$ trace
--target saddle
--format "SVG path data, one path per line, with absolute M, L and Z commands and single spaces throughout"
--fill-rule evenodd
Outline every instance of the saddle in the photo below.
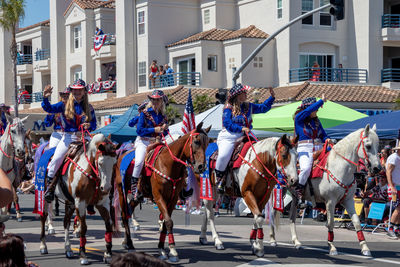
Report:
M 235 147 L 230 160 L 227 166 L 226 171 L 224 175 L 228 185 L 228 178 L 232 179 L 231 180 L 232 188 L 234 196 L 240 196 L 240 190 L 238 182 L 233 179 L 233 171 L 239 168 L 242 164 L 242 158 L 238 155 L 242 155 L 243 159 L 250 148 L 252 144 L 257 141 L 252 137 L 250 137 L 251 141 L 248 140 L 247 136 L 243 136 L 238 138 L 235 143 Z M 210 157 L 210 169 L 215 169 L 216 165 L 216 161 L 218 157 L 218 149 Z M 228 193 L 231 190 L 227 190 Z
M 82 151 L 83 146 L 83 142 L 81 141 L 74 141 L 69 145 L 68 150 L 64 159 L 64 161 L 62 166 L 63 167 L 58 170 L 60 171 L 61 169 L 61 174 L 64 175 L 68 169 L 68 168 L 70 164 L 70 160 L 67 158 L 74 160 L 77 155 Z M 87 145 L 89 141 L 85 140 L 85 145 Z
M 329 153 L 331 152 L 326 150 L 328 149 L 328 146 L 327 142 L 326 142 L 323 147 L 323 148 L 313 153 L 313 164 L 312 171 L 310 175 L 310 178 L 321 178 L 323 174 L 324 170 L 320 167 L 325 167 Z

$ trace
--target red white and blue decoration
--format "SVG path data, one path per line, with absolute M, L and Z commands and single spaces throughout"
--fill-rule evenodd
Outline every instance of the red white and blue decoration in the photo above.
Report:
M 105 35 L 97 35 L 94 39 L 94 50 L 96 51 L 100 50 L 103 45 L 105 42 L 107 35 L 103 34 Z
M 194 111 L 191 93 L 191 89 L 189 88 L 188 98 L 187 101 L 183 118 L 182 124 L 183 124 L 182 128 L 182 132 L 185 134 L 195 129 L 196 129 L 196 127 Z
M 205 158 L 206 156 L 206 170 L 201 174 L 200 175 L 200 198 L 202 199 L 213 200 L 213 193 L 210 180 L 210 167 L 209 169 L 211 155 L 218 149 L 217 143 L 210 143 L 207 148 Z

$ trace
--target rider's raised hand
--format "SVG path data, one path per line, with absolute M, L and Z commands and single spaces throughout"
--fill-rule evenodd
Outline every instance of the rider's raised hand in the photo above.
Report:
M 327 100 L 325 96 L 325 94 L 322 94 L 321 100 L 322 98 L 323 102 L 326 102 Z
M 275 93 L 273 89 L 274 88 L 269 88 L 270 95 L 275 98 Z
M 53 87 L 51 85 L 47 85 L 44 89 L 43 93 L 43 97 L 46 98 L 50 96 L 51 96 Z

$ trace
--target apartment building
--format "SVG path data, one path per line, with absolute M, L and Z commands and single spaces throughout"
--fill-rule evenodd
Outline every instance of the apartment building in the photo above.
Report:
M 172 89 L 178 85 L 200 88 L 229 88 L 232 84 L 232 74 L 259 44 L 278 29 L 301 14 L 328 3 L 328 0 L 164 0 L 69 0 L 64 1 L 50 1 L 50 25 L 36 27 L 43 38 L 50 38 L 50 58 L 48 66 L 36 69 L 32 65 L 32 73 L 27 69 L 19 79 L 21 86 L 32 86 L 32 92 L 39 92 L 50 73 L 50 81 L 59 91 L 78 77 L 90 82 L 95 81 L 100 77 L 105 78 L 110 74 L 115 75 L 118 82 L 116 97 L 121 98 L 140 92 L 146 92 L 154 87 L 149 77 L 149 66 L 154 58 L 160 64 L 168 63 L 175 71 L 172 84 L 157 77 L 155 87 Z M 351 95 L 351 86 L 375 86 L 380 93 L 390 95 L 382 107 L 386 109 L 397 94 L 388 89 L 400 88 L 400 30 L 400 0 L 347 0 L 345 8 L 345 20 L 335 21 L 326 9 L 298 22 L 278 35 L 256 56 L 239 77 L 238 81 L 254 87 L 275 87 L 296 86 L 306 82 L 331 88 L 324 85 L 337 84 Z M 96 25 L 115 39 L 96 52 L 93 48 L 93 36 Z M 41 46 L 33 47 L 33 40 L 22 39 L 29 36 L 25 31 L 19 33 L 21 48 L 32 42 L 32 55 L 38 49 L 47 50 L 48 41 L 41 41 Z M 111 95 L 98 94 L 90 96 L 93 101 L 104 99 Z M 0 74 L 0 84 L 8 83 L 1 78 L 7 70 L 3 69 Z M 313 66 L 316 61 L 319 65 L 317 78 Z M 0 53 L 7 51 L 0 42 Z M 50 37 L 45 32 L 46 27 L 50 27 Z M 6 39 L 8 34 L 2 33 L 1 38 Z M 0 98 L 4 98 L 7 93 L 1 92 Z M 0 65 L 8 60 L 5 56 Z

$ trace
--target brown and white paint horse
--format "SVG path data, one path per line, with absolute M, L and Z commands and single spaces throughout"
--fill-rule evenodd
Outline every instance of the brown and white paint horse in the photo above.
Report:
M 250 209 L 254 217 L 253 227 L 251 231 L 250 239 L 253 253 L 259 257 L 264 256 L 263 235 L 263 230 L 262 226 L 263 222 L 262 211 L 268 201 L 274 187 L 277 182 L 271 175 L 276 176 L 277 169 L 284 174 L 289 184 L 293 183 L 298 180 L 296 167 L 297 157 L 297 153 L 290 140 L 284 134 L 281 138 L 275 137 L 265 139 L 254 144 L 254 149 L 249 149 L 240 168 L 234 170 L 233 174 L 233 178 L 239 185 L 241 195 Z M 207 221 L 209 221 L 216 249 L 224 249 L 223 243 L 220 239 L 215 227 L 213 206 L 215 201 L 204 200 L 206 211 L 203 218 L 203 223 L 201 228 L 200 243 L 204 245 L 208 243 L 206 235 L 207 229 Z M 216 196 L 215 177 L 215 173 L 211 172 L 211 181 L 213 185 L 213 195 Z M 231 185 L 227 183 L 227 192 L 233 191 Z M 232 179 L 227 179 L 227 181 L 232 181 Z
M 93 204 L 99 212 L 105 223 L 106 229 L 105 237 L 106 245 L 106 251 L 104 254 L 104 261 L 109 264 L 111 260 L 112 236 L 112 223 L 110 213 L 110 203 L 109 194 L 111 187 L 111 180 L 113 167 L 116 162 L 116 146 L 102 134 L 95 134 L 87 146 L 87 152 L 83 147 L 73 159 L 64 175 L 61 176 L 55 192 L 57 196 L 65 201 L 64 229 L 65 233 L 65 251 L 67 259 L 74 257 L 71 247 L 69 235 L 69 229 L 72 216 L 75 210 L 81 225 L 80 238 L 80 263 L 83 265 L 89 264 L 87 259 L 85 250 L 87 225 L 86 224 L 86 209 L 89 204 Z M 45 222 L 48 215 L 46 211 L 41 218 L 41 239 L 40 250 L 41 254 L 47 254 L 47 247 L 45 237 Z M 61 186 L 61 182 L 65 183 L 69 194 L 75 202 L 71 202 L 69 197 L 64 195 Z
M 205 152 L 209 142 L 207 134 L 211 127 L 202 130 L 202 123 L 200 123 L 195 130 L 181 137 L 170 144 L 162 149 L 154 163 L 151 176 L 145 176 L 145 171 L 143 167 L 141 186 L 146 183 L 152 188 L 141 188 L 145 197 L 152 198 L 157 205 L 160 212 L 160 217 L 162 224 L 158 247 L 160 251 L 160 258 L 164 260 L 168 259 L 173 262 L 179 261 L 178 254 L 175 248 L 175 244 L 173 232 L 173 223 L 171 216 L 177 202 L 179 194 L 184 186 L 187 174 L 186 167 L 182 162 L 187 162 L 192 166 L 195 173 L 202 173 L 205 169 L 206 163 L 205 156 Z M 125 213 L 128 209 L 124 200 L 122 189 L 122 183 L 119 168 L 122 158 L 125 154 L 118 160 L 116 167 L 116 181 L 120 202 L 122 214 L 122 218 L 125 229 L 125 238 L 123 243 L 126 249 L 134 249 L 131 238 L 128 220 L 129 216 Z M 165 239 L 168 234 L 170 252 L 167 254 L 164 248 Z M 132 212 L 139 203 L 132 200 L 129 204 Z M 125 188 L 131 184 L 127 182 Z

